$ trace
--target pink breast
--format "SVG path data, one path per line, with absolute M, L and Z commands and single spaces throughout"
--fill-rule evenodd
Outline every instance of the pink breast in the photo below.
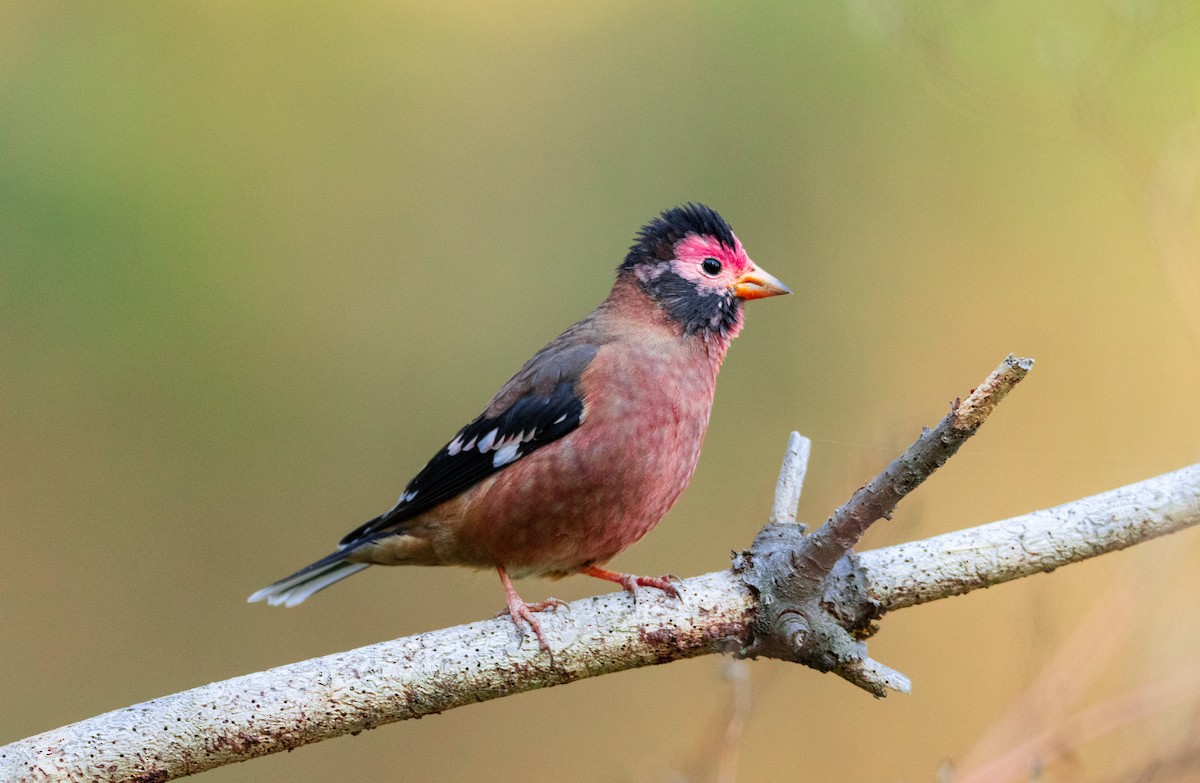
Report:
M 515 576 L 570 573 L 592 564 L 602 564 L 640 539 L 659 522 L 686 487 L 694 471 L 709 418 L 716 371 L 693 355 L 650 349 L 607 357 L 599 356 L 585 374 L 584 387 L 594 391 L 585 398 L 586 416 L 582 427 L 505 469 L 471 502 L 455 532 L 457 561 L 480 566 L 503 565 Z

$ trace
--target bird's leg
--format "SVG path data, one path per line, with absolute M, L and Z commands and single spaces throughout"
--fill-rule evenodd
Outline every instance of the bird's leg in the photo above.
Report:
M 581 572 L 587 575 L 619 584 L 633 595 L 636 601 L 636 588 L 639 586 L 654 587 L 677 599 L 682 600 L 679 592 L 672 582 L 680 581 L 678 577 L 668 574 L 661 577 L 648 577 L 614 572 L 594 566 L 590 566 Z
M 503 567 L 497 567 L 498 572 L 504 589 L 509 613 L 519 633 L 523 633 L 521 629 L 521 620 L 525 621 L 538 638 L 540 647 L 547 652 L 552 652 L 544 636 L 539 622 L 534 618 L 533 613 L 543 611 L 549 608 L 567 607 L 566 602 L 556 598 L 549 598 L 543 601 L 532 604 L 528 604 L 523 601 L 513 586 L 511 581 Z

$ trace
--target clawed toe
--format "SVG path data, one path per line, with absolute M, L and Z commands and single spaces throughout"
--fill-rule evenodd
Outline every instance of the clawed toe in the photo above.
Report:
M 518 606 L 510 607 L 510 614 L 514 623 L 517 627 L 518 633 L 522 633 L 520 626 L 522 620 L 527 623 L 537 638 L 541 649 L 550 654 L 551 649 L 545 638 L 539 622 L 535 618 L 533 614 L 535 610 L 530 606 L 522 603 Z
M 549 610 L 556 611 L 560 608 L 570 609 L 569 603 L 553 597 L 551 597 L 539 602 L 531 604 L 526 604 L 530 611 L 535 612 L 539 612 Z
M 639 586 L 652 587 L 660 590 L 674 598 L 682 601 L 682 595 L 673 583 L 677 583 L 682 584 L 682 580 L 678 577 L 672 574 L 666 574 L 660 577 L 635 577 L 633 581 Z
M 522 621 L 527 624 L 536 636 L 541 649 L 551 654 L 551 660 L 553 661 L 551 649 L 544 635 L 539 621 L 535 618 L 534 613 L 548 610 L 557 611 L 560 607 L 569 609 L 569 605 L 564 601 L 552 597 L 540 602 L 529 604 L 525 603 L 516 592 L 504 568 L 497 568 L 505 591 L 507 606 L 507 610 L 498 613 L 496 617 L 503 617 L 506 613 L 510 616 L 520 635 L 524 633 L 521 627 Z
M 679 591 L 671 582 L 683 583 L 680 578 L 672 574 L 666 574 L 661 577 L 649 577 L 613 572 L 593 566 L 586 569 L 582 573 L 601 579 L 621 584 L 623 588 L 633 594 L 635 601 L 637 597 L 637 587 L 642 586 L 656 588 L 673 597 L 682 601 L 682 597 Z
M 521 602 L 527 611 L 531 613 L 547 611 L 556 611 L 561 608 L 570 610 L 570 604 L 560 599 L 552 597 L 539 602 L 525 604 Z M 511 606 L 496 613 L 494 616 L 496 619 L 508 616 L 513 616 L 513 611 Z M 518 608 L 517 612 L 522 619 L 526 619 L 524 613 Z

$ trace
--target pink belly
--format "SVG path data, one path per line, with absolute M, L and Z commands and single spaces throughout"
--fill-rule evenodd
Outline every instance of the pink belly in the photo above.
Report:
M 539 450 L 498 474 L 468 505 L 454 530 L 452 560 L 475 566 L 503 566 L 515 576 L 568 574 L 594 564 L 604 563 L 640 539 L 658 523 L 686 487 L 694 471 L 708 421 L 712 397 L 712 377 L 707 373 L 665 373 L 662 364 L 645 361 L 614 365 L 610 370 L 623 385 L 621 394 L 606 399 L 588 400 L 585 424 L 562 439 Z M 614 388 L 610 382 L 598 388 Z

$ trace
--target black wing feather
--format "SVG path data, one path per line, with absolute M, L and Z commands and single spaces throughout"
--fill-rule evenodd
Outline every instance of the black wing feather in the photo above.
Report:
M 482 480 L 542 447 L 568 434 L 580 425 L 584 415 L 584 402 L 575 387 L 575 378 L 563 379 L 559 376 L 555 385 L 545 394 L 532 390 L 518 398 L 496 416 L 482 415 L 460 430 L 454 439 L 439 451 L 408 484 L 395 507 L 346 535 L 339 544 L 344 547 L 384 534 L 397 533 L 402 523 L 456 496 Z

